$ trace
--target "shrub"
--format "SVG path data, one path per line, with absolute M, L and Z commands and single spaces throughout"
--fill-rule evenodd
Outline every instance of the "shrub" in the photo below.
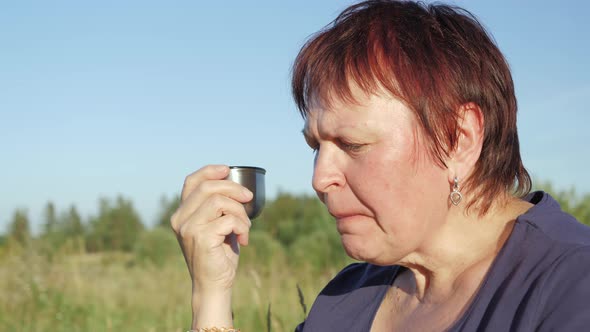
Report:
M 141 264 L 153 264 L 160 267 L 164 265 L 168 261 L 172 259 L 176 260 L 178 258 L 182 256 L 178 243 L 172 231 L 161 227 L 157 227 L 151 230 L 142 232 L 135 244 L 134 251 L 136 260 Z
M 258 269 L 264 270 L 264 267 L 280 265 L 285 262 L 285 251 L 280 242 L 264 231 L 251 231 L 249 237 L 249 247 L 241 248 L 240 259 L 240 265 L 249 265 L 254 266 Z

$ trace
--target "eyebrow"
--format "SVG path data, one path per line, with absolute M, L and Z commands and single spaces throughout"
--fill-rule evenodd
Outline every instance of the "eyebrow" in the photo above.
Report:
M 315 141 L 316 139 L 307 126 L 303 126 L 305 127 L 301 130 L 301 132 L 306 139 L 314 140 Z M 339 130 L 344 130 L 345 132 L 350 129 L 362 130 L 357 127 L 349 126 L 343 126 L 339 128 L 341 129 Z

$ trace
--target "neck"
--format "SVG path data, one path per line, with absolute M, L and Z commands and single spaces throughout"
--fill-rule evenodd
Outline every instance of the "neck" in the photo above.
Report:
M 477 290 L 498 253 L 510 235 L 516 218 L 530 208 L 531 204 L 512 197 L 500 206 L 492 208 L 485 216 L 481 217 L 476 214 L 466 214 L 464 210 L 450 211 L 446 222 L 433 233 L 425 244 L 404 259 L 400 264 L 408 268 L 412 273 L 406 275 L 405 283 L 407 291 L 421 303 L 436 303 L 443 302 L 453 297 L 473 295 Z

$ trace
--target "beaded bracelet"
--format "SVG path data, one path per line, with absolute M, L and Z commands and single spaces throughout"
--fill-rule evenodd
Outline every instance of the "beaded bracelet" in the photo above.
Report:
M 186 332 L 240 332 L 240 330 L 239 329 L 229 328 L 221 327 L 223 328 L 214 327 L 210 327 L 212 328 L 198 328 L 195 330 L 190 330 Z

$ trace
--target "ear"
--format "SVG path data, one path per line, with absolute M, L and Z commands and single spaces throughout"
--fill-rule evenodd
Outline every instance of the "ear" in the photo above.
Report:
M 483 114 L 479 106 L 474 103 L 468 103 L 460 106 L 459 111 L 457 134 L 457 143 L 454 151 L 452 151 L 448 165 L 449 173 L 449 180 L 452 185 L 455 176 L 461 181 L 468 177 L 472 172 L 481 153 L 484 135 L 484 119 Z

